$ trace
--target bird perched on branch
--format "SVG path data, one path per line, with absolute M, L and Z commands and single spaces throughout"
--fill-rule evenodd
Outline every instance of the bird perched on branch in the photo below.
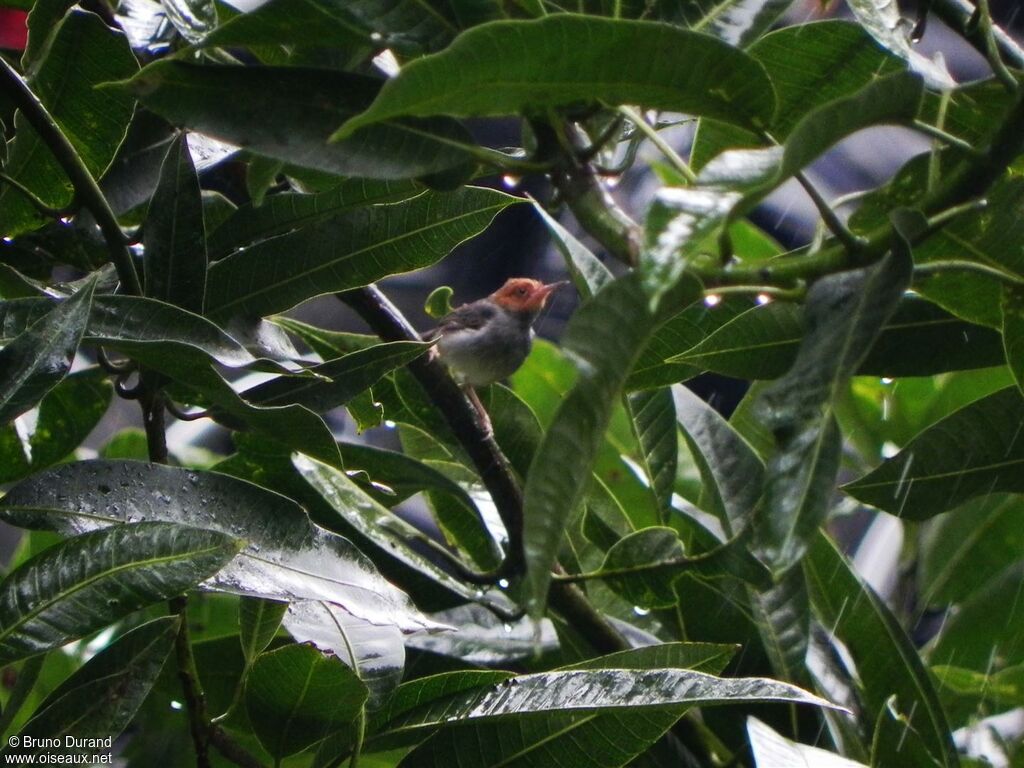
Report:
M 480 417 L 480 426 L 490 433 L 491 427 L 489 418 L 473 387 L 485 386 L 510 376 L 523 364 L 531 349 L 533 334 L 532 326 L 553 291 L 568 283 L 564 281 L 547 284 L 528 278 L 511 278 L 500 288 L 488 297 L 460 306 L 443 318 L 435 329 L 424 336 L 425 340 L 437 340 L 437 354 L 448 367 L 475 407 Z

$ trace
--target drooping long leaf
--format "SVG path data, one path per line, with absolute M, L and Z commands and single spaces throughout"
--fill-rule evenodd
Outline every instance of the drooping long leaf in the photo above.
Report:
M 931 755 L 940 765 L 952 767 L 959 765 L 948 724 L 929 677 L 914 646 L 893 615 L 873 591 L 861 581 L 827 535 L 819 532 L 813 539 L 803 564 L 814 612 L 821 624 L 844 644 L 854 661 L 867 714 L 871 718 L 878 718 L 891 695 L 896 694 L 901 711 L 910 713 L 909 721 L 922 737 Z
M 302 301 L 322 294 L 362 286 L 386 276 L 427 267 L 447 255 L 456 245 L 482 232 L 498 212 L 517 200 L 509 195 L 481 188 L 467 187 L 451 193 L 426 192 L 407 201 L 347 210 L 335 218 L 265 241 L 216 262 L 210 269 L 207 299 L 208 313 L 217 318 L 241 313 L 251 316 L 263 316 L 289 308 Z
M 184 133 L 178 140 L 172 143 L 162 165 L 159 182 L 150 204 L 143 235 L 146 295 L 201 315 L 204 310 L 207 258 L 203 209 L 199 182 Z
M 350 723 L 357 715 L 367 695 L 366 688 L 352 670 L 335 657 L 326 657 L 315 648 L 307 645 L 289 645 L 260 655 L 253 665 L 246 680 L 245 693 L 246 708 L 254 731 L 264 748 L 277 759 L 298 752 Z
M 209 583 L 210 587 L 230 592 L 282 600 L 311 599 L 338 603 L 358 618 L 372 623 L 389 624 L 411 631 L 434 626 L 413 608 L 404 594 L 380 577 L 375 567 L 347 540 L 311 524 L 302 508 L 293 501 L 245 481 L 212 472 L 201 472 L 136 462 L 94 460 L 65 465 L 38 474 L 14 486 L 0 502 L 0 518 L 26 528 L 55 530 L 69 535 L 119 523 L 153 520 L 176 522 L 245 537 L 249 545 Z
M 0 587 L 0 658 L 6 663 L 46 651 L 101 628 L 112 621 L 149 604 L 177 595 L 216 573 L 237 554 L 241 544 L 227 534 L 170 523 L 152 522 L 118 527 L 82 534 L 42 552 L 9 574 Z
M 627 276 L 608 285 L 576 313 L 566 333 L 564 346 L 578 358 L 579 375 L 573 388 L 564 399 L 547 431 L 531 465 L 524 492 L 524 535 L 529 606 L 536 616 L 542 611 L 551 570 L 563 536 L 566 522 L 589 483 L 594 461 L 610 419 L 612 409 L 621 392 L 627 376 L 654 324 L 648 300 L 635 276 Z M 686 295 L 679 303 L 687 303 L 697 297 L 698 286 L 688 282 L 679 292 Z
M 614 20 L 565 14 L 553 14 L 537 20 L 492 22 L 466 31 L 445 51 L 412 62 L 382 88 L 380 95 L 367 112 L 347 121 L 334 137 L 345 138 L 362 126 L 404 115 L 492 116 L 534 111 L 596 100 L 612 104 L 639 104 L 645 107 L 707 115 L 748 126 L 768 124 L 774 109 L 774 91 L 759 65 L 741 52 L 717 40 L 653 22 Z M 584 46 L 566 46 L 566 40 L 587 40 Z
M 149 65 L 123 86 L 150 109 L 172 122 L 294 165 L 355 177 L 383 179 L 406 179 L 463 168 L 471 172 L 470 157 L 459 145 L 473 143 L 468 133 L 453 121 L 444 119 L 392 121 L 371 131 L 360 132 L 343 142 L 328 144 L 327 139 L 339 124 L 370 106 L 378 91 L 379 81 L 365 76 L 327 70 L 292 67 L 250 67 L 196 64 L 166 59 Z
M 868 768 L 866 766 L 822 749 L 798 743 L 786 738 L 755 717 L 751 716 L 747 718 L 747 730 L 753 754 L 757 768 L 772 768 L 784 766 L 814 766 L 814 768 Z
M 807 299 L 807 331 L 792 369 L 763 392 L 760 403 L 761 413 L 775 434 L 778 450 L 768 465 L 763 511 L 754 530 L 763 554 L 777 574 L 797 563 L 809 539 L 824 520 L 838 467 L 840 440 L 832 409 L 840 388 L 857 368 L 902 297 L 910 279 L 912 265 L 906 244 L 899 238 L 892 253 L 876 266 L 825 278 L 813 286 Z
M 101 176 L 108 166 L 125 135 L 134 107 L 133 100 L 126 95 L 97 90 L 93 87 L 102 82 L 129 77 L 138 70 L 138 65 L 123 34 L 108 27 L 97 15 L 76 8 L 62 18 L 48 39 L 48 44 L 28 77 L 29 86 L 55 119 L 85 165 L 95 178 Z M 52 154 L 22 114 L 15 115 L 15 134 L 3 170 L 26 186 L 45 203 L 56 209 L 71 204 L 73 193 L 70 182 Z M 46 221 L 19 191 L 4 183 L 0 189 L 0 223 L 4 235 L 16 235 L 40 226 Z
M 0 350 L 0 426 L 5 424 L 31 408 L 51 390 L 68 372 L 86 326 L 92 304 L 95 281 L 91 281 L 73 297 L 51 308 L 41 317 L 29 325 Z
M 105 739 L 118 736 L 128 725 L 152 688 L 173 648 L 180 620 L 177 616 L 170 616 L 153 620 L 126 633 L 104 648 L 48 695 L 20 732 L 21 737 L 33 737 L 40 740 L 57 738 L 69 753 L 96 754 L 96 747 L 89 745 L 86 739 Z M 21 747 L 16 754 L 47 752 L 45 747 L 27 750 Z
M 659 507 L 663 515 L 670 509 L 676 476 L 678 457 L 678 448 L 675 407 L 672 395 L 668 388 L 629 393 L 624 400 L 640 448 L 643 465 Z
M 1018 492 L 1024 490 L 1024 475 L 1019 471 L 1024 462 L 1024 440 L 1020 427 L 1024 420 L 1024 397 L 1018 387 L 1008 387 L 965 406 L 927 429 L 916 437 L 900 452 L 860 479 L 843 486 L 843 490 L 861 501 L 908 519 L 925 519 L 949 510 L 974 497 L 1002 491 Z

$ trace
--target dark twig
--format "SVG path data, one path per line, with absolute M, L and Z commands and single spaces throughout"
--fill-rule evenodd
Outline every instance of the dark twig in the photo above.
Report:
M 115 216 L 95 179 L 75 149 L 47 109 L 31 90 L 23 79 L 7 61 L 0 57 L 0 89 L 22 113 L 50 150 L 71 181 L 77 199 L 92 213 L 105 239 L 124 291 L 129 294 L 142 295 L 142 288 L 123 234 Z
M 803 172 L 796 172 L 795 177 L 817 209 L 826 227 L 848 251 L 855 251 L 864 246 L 865 242 L 849 230 L 826 200 Z
M 472 405 L 441 363 L 423 355 L 408 365 L 409 370 L 418 381 L 449 424 L 456 438 L 469 455 L 489 492 L 506 527 L 509 538 L 509 553 L 500 574 L 513 576 L 521 574 L 523 569 L 523 499 L 520 487 L 507 460 L 492 436 L 487 436 L 481 429 Z M 570 584 L 552 583 L 549 595 L 549 604 L 601 653 L 611 653 L 629 648 L 628 642 L 588 601 L 582 591 Z M 339 294 L 339 299 L 351 306 L 384 341 L 419 340 L 419 335 L 395 306 L 374 285 Z
M 178 420 L 187 422 L 194 421 L 206 418 L 212 418 L 212 413 L 208 410 L 202 410 L 191 412 L 186 411 L 180 406 L 167 398 L 164 404 L 168 412 Z
M 192 650 L 187 612 L 187 599 L 183 596 L 170 600 L 170 608 L 180 616 L 180 625 L 175 644 L 179 678 L 182 686 L 193 744 L 196 752 L 196 768 L 210 768 L 208 749 L 210 730 L 205 695 L 202 689 Z
M 988 56 L 987 39 L 982 30 L 971 21 L 976 9 L 973 5 L 965 0 L 932 0 L 931 9 L 940 19 L 963 37 L 984 56 Z M 998 26 L 993 25 L 991 30 L 992 36 L 999 53 L 1006 62 L 1018 69 L 1024 69 L 1024 49 L 1011 36 Z

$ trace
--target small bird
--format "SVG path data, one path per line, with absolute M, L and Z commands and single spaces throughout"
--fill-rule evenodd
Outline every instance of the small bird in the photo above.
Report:
M 427 340 L 437 340 L 437 352 L 441 360 L 446 364 L 477 410 L 480 417 L 480 426 L 490 433 L 490 421 L 473 387 L 485 386 L 510 376 L 523 364 L 530 352 L 533 335 L 532 326 L 551 294 L 567 282 L 563 281 L 547 284 L 528 278 L 511 278 L 503 286 L 488 297 L 458 307 L 442 319 L 437 327 L 423 337 Z

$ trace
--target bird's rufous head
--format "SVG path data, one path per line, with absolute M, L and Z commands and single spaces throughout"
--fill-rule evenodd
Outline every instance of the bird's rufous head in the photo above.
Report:
M 490 298 L 496 303 L 508 310 L 515 311 L 538 312 L 543 308 L 549 296 L 557 289 L 567 282 L 563 281 L 545 284 L 531 278 L 510 278 L 502 287 L 492 294 Z

